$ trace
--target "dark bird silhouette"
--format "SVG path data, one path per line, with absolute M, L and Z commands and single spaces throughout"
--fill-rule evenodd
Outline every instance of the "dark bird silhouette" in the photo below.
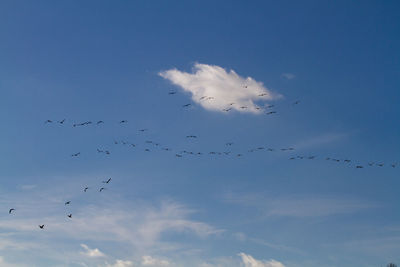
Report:
M 127 123 L 129 121 L 125 120 L 122 120 L 118 123 L 122 124 L 123 123 Z
M 183 156 L 179 154 L 175 154 L 176 157 L 181 157 Z
M 361 169 L 359 168 L 363 168 L 363 166 L 359 165 L 357 165 L 356 168 Z
M 70 214 L 66 215 L 70 218 L 72 218 L 72 214 Z
M 268 95 L 267 93 L 263 93 L 261 94 L 257 95 L 260 97 Z
M 88 192 L 87 191 L 89 188 L 90 187 L 85 187 L 84 190 L 84 192 Z
M 145 151 L 147 152 L 151 152 L 149 151 L 151 150 L 146 148 Z
M 107 180 L 102 182 L 107 184 L 113 179 L 110 178 Z
M 101 120 L 96 123 L 97 124 L 105 123 Z
M 46 120 L 45 123 L 52 123 L 52 120 Z
M 99 192 L 101 192 L 106 189 L 103 187 L 101 188 L 100 188 Z
M 278 112 L 274 111 L 271 111 L 266 113 L 267 115 L 276 114 Z
M 227 109 L 223 109 L 223 111 L 228 112 L 233 109 L 231 108 L 225 108 Z
M 193 135 L 190 135 L 186 136 L 186 138 L 197 138 L 197 136 Z
M 41 229 L 44 229 L 44 225 L 39 225 L 40 230 Z
M 63 124 L 65 121 L 65 119 L 64 119 L 60 121 L 58 121 L 58 123 Z
M 296 105 L 300 103 L 300 101 L 298 100 L 294 102 L 293 105 Z
M 147 129 L 140 129 L 139 131 L 143 132 L 149 130 Z
M 177 93 L 176 91 L 172 91 L 167 94 L 172 95 L 173 95 Z
M 100 153 L 105 152 L 103 150 L 97 149 L 97 152 Z
M 70 155 L 73 157 L 76 157 L 80 155 L 80 152 Z
M 192 105 L 189 103 L 182 106 L 183 107 L 188 107 Z
M 69 205 L 71 202 L 72 201 L 69 201 L 65 202 L 65 205 Z
M 14 211 L 16 210 L 13 208 L 12 208 L 10 209 L 9 210 L 9 214 L 13 213 L 11 212 Z

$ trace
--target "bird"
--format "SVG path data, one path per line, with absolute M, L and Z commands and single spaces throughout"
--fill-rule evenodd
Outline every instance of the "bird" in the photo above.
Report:
M 13 208 L 12 208 L 10 209 L 9 210 L 9 214 L 13 213 L 11 212 L 14 211 L 16 210 Z
M 182 106 L 183 107 L 188 107 L 192 105 L 189 103 Z
M 60 121 L 58 121 L 58 123 L 63 124 L 65 121 L 65 119 L 64 119 Z
M 113 179 L 110 178 L 107 180 L 102 182 L 107 184 Z
M 179 154 L 175 154 L 176 157 L 181 157 L 183 156 Z
M 66 215 L 70 218 L 72 218 L 72 214 L 70 214 Z
M 85 187 L 83 191 L 86 192 L 87 192 L 87 191 L 89 188 L 90 187 Z
M 197 138 L 197 136 L 193 135 L 190 135 L 186 136 L 186 138 Z
M 149 130 L 147 129 L 140 129 L 139 131 L 143 132 Z
M 46 120 L 45 123 L 52 123 L 52 120 Z
M 40 230 L 41 229 L 44 229 L 44 225 L 39 225 Z
M 296 105 L 300 103 L 300 101 L 298 100 L 294 102 L 293 105 Z
M 96 124 L 99 124 L 104 123 L 101 119 L 99 122 L 98 120 Z
M 69 205 L 71 202 L 72 201 L 69 201 L 65 202 L 65 205 Z
M 101 188 L 100 188 L 99 192 L 101 192 L 106 188 L 103 187 Z
M 122 124 L 120 123 L 127 123 L 129 121 L 125 120 L 122 120 L 118 123 Z
M 150 152 L 150 149 L 147 149 L 147 148 L 143 151 Z
M 277 113 L 276 111 L 271 111 L 269 112 L 268 112 L 265 114 L 269 115 Z
M 260 97 L 268 95 L 267 93 L 263 93 L 261 94 L 257 95 Z
M 172 91 L 167 94 L 172 95 L 173 95 L 177 93 L 176 91 Z
M 228 112 L 233 109 L 231 108 L 225 108 L 227 109 L 223 109 L 223 111 Z
M 98 153 L 103 153 L 105 151 L 98 149 L 97 150 Z
M 363 166 L 359 165 L 357 165 L 356 168 L 361 169 L 359 168 L 363 168 Z
M 73 157 L 76 157 L 80 155 L 80 152 L 70 155 Z
M 233 142 L 229 142 L 225 144 L 228 146 L 230 146 L 234 144 Z

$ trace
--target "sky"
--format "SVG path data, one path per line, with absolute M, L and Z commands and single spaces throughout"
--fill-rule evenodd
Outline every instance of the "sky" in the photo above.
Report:
M 158 267 L 163 266 L 226 267 L 285 267 L 384 266 L 391 261 L 400 264 L 400 151 L 400 89 L 400 4 L 395 1 L 151 1 L 18 1 L 0 2 L 0 182 L 0 266 Z

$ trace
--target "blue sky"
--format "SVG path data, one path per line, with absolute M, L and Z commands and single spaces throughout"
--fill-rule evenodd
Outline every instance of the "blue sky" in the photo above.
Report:
M 0 3 L 0 117 L 2 124 L 0 135 L 1 152 L 0 219 L 0 262 L 2 266 L 184 266 L 215 267 L 380 266 L 392 261 L 400 264 L 399 170 L 400 166 L 399 140 L 400 60 L 399 4 L 395 1 L 338 1 L 334 2 L 242 1 L 9 1 Z M 203 155 L 192 155 L 181 151 L 199 152 Z M 99 153 L 95 149 L 108 150 L 111 154 Z M 89 125 L 73 126 L 91 120 Z M 232 110 L 224 111 L 234 101 Z M 280 151 L 291 146 L 294 150 Z

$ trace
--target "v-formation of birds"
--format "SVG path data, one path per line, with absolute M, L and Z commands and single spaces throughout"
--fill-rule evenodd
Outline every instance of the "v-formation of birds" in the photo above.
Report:
M 244 152 L 233 152 L 230 150 L 201 152 L 197 151 L 181 150 L 173 152 L 176 158 L 181 158 L 187 155 L 199 156 L 203 155 L 218 156 L 233 156 L 237 158 L 240 158 L 248 153 L 254 153 L 263 151 L 272 152 L 292 152 L 296 149 L 292 147 L 281 148 L 277 149 L 266 146 L 258 146 L 254 148 L 251 148 Z M 310 160 L 321 159 L 327 161 L 339 163 L 340 162 L 347 166 L 351 166 L 357 169 L 362 169 L 367 166 L 370 167 L 375 166 L 380 167 L 389 166 L 393 168 L 397 167 L 397 163 L 386 164 L 382 162 L 368 162 L 365 164 L 358 163 L 349 159 L 341 159 L 330 157 L 324 157 L 312 155 L 291 155 L 288 160 Z M 146 146 L 153 145 L 152 149 L 147 147 L 143 150 L 146 152 L 150 152 L 156 148 L 165 151 L 174 151 L 170 147 L 164 146 L 157 142 L 149 140 L 145 141 Z M 102 119 L 97 121 L 88 121 L 72 124 L 73 127 L 79 127 L 93 125 L 101 125 L 105 123 Z M 114 141 L 114 145 L 127 145 L 135 149 L 138 145 L 127 141 Z M 271 110 L 275 105 L 266 105 L 264 110 L 266 115 L 270 115 L 278 113 L 275 110 Z M 63 126 L 66 122 L 66 119 L 58 120 L 53 120 L 47 119 L 44 124 L 57 123 Z M 211 101 L 215 98 L 211 96 L 202 96 L 198 101 Z M 222 111 L 228 112 L 232 110 L 232 106 L 237 105 L 234 103 L 229 103 Z M 97 148 L 97 153 L 103 153 L 107 155 L 112 153 L 108 150 Z M 230 148 L 234 146 L 234 142 L 225 142 L 225 148 Z M 197 139 L 198 135 L 187 135 L 186 139 Z M 129 120 L 119 120 L 117 124 L 127 124 Z M 192 106 L 192 103 L 182 104 L 183 109 Z M 73 157 L 79 157 L 82 152 L 77 152 L 70 155 Z M 111 178 L 101 182 L 105 185 L 109 184 L 111 182 Z M 16 209 L 13 208 L 9 209 L 9 214 L 15 213 Z M 103 192 L 106 188 L 104 187 L 100 187 L 97 192 Z M 146 132 L 149 130 L 145 128 L 137 130 L 140 132 Z M 175 95 L 177 91 L 170 91 L 168 95 Z M 266 92 L 258 95 L 261 98 L 267 95 Z M 291 104 L 293 105 L 297 105 L 301 102 L 297 100 Z M 83 192 L 87 192 L 90 188 L 86 186 L 83 190 Z M 70 205 L 72 201 L 66 201 L 65 206 Z M 239 109 L 247 109 L 247 106 L 240 106 Z M 38 228 L 44 229 L 45 225 L 41 224 Z M 66 216 L 71 219 L 73 215 L 70 213 Z M 257 110 L 262 108 L 256 107 Z

